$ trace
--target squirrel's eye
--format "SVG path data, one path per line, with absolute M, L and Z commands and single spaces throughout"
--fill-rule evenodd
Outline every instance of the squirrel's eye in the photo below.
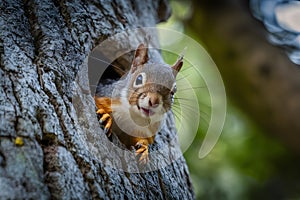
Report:
M 176 83 L 174 83 L 172 89 L 170 91 L 171 95 L 174 95 L 175 94 L 177 90 Z
M 134 81 L 134 86 L 137 87 L 144 85 L 144 84 L 146 80 L 145 81 L 146 77 L 146 74 L 144 73 L 140 73 L 136 78 L 135 83 Z
M 143 79 L 142 75 L 138 75 L 138 78 L 137 76 L 135 84 L 138 85 L 142 84 L 143 83 Z
M 173 105 L 174 101 L 174 96 L 177 90 L 176 83 L 174 83 L 170 91 L 171 98 L 171 102 Z

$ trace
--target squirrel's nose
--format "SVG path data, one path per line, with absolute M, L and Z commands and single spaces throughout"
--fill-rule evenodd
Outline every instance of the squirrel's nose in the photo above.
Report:
M 159 103 L 159 98 L 156 96 L 150 96 L 149 100 L 148 104 L 149 102 L 149 106 L 154 108 L 158 107 L 158 106 L 160 102 Z

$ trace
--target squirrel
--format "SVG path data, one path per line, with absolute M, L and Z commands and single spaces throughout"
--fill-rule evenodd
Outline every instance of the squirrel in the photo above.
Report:
M 114 83 L 114 90 L 111 97 L 100 97 L 96 94 L 94 98 L 97 109 L 96 112 L 100 117 L 99 121 L 104 127 L 104 131 L 109 137 L 113 131 L 119 139 L 128 149 L 134 147 L 135 153 L 138 158 L 139 163 L 146 164 L 149 160 L 149 153 L 148 146 L 154 142 L 155 135 L 159 131 L 166 114 L 171 108 L 176 90 L 176 76 L 182 67 L 183 63 L 183 54 L 178 58 L 174 65 L 170 66 L 162 63 L 150 63 L 148 57 L 148 48 L 144 44 L 140 44 L 135 51 L 130 70 L 119 80 Z

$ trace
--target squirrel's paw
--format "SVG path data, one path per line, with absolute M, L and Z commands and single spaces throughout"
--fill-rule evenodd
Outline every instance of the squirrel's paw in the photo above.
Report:
M 144 165 L 148 163 L 149 161 L 149 156 L 148 145 L 143 144 L 139 143 L 138 142 L 135 146 L 137 147 L 136 154 L 135 152 L 136 156 L 139 156 L 139 163 Z
M 95 112 L 99 115 L 100 115 L 99 123 L 104 126 L 104 133 L 109 137 L 110 137 L 112 130 L 112 118 L 110 114 L 106 113 L 104 109 L 99 109 Z

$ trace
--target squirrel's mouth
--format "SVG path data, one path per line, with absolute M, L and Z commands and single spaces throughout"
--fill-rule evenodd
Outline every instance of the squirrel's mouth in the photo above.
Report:
M 141 112 L 145 115 L 147 116 L 151 116 L 155 114 L 155 112 L 150 109 L 144 108 L 145 107 L 140 107 Z

